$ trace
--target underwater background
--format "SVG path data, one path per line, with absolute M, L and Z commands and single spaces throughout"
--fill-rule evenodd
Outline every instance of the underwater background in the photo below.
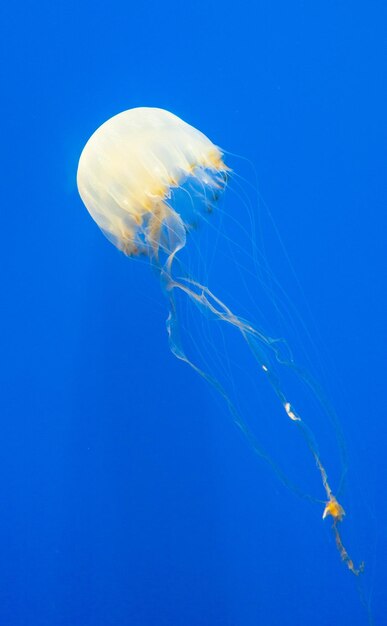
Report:
M 386 33 L 387 5 L 382 2 L 261 2 L 111 2 L 25 0 L 1 5 L 2 86 L 1 405 L 0 470 L 0 625 L 9 626 L 316 626 L 387 624 L 386 373 L 386 201 Z M 356 579 L 341 562 L 328 520 L 321 521 L 324 505 L 301 497 L 283 485 L 237 431 L 224 405 L 204 381 L 170 353 L 165 326 L 169 306 L 152 267 L 125 257 L 106 240 L 91 219 L 76 192 L 76 168 L 82 148 L 94 130 L 112 115 L 135 106 L 155 106 L 170 110 L 201 130 L 226 151 L 225 160 L 260 192 L 254 210 L 262 227 L 258 241 L 265 245 L 265 257 L 304 322 L 289 323 L 289 345 L 315 372 L 339 417 L 347 454 L 345 483 L 339 498 L 347 513 L 341 528 L 345 545 L 355 562 L 366 561 L 364 574 Z M 286 415 L 264 434 L 266 451 L 282 463 L 290 479 L 322 503 L 325 495 L 318 481 L 308 484 L 316 466 L 304 445 L 295 462 Z M 341 470 L 335 434 L 323 428 L 320 441 L 334 492 Z M 208 275 L 210 289 L 234 290 L 233 278 L 216 266 Z M 264 396 L 243 399 L 256 410 L 257 429 L 272 411 Z M 242 347 L 232 338 L 228 354 L 235 363 L 243 362 Z M 225 191 L 224 206 L 239 215 L 238 198 Z M 193 323 L 188 340 L 194 345 L 201 329 Z M 249 274 L 249 286 L 258 302 L 262 295 Z M 265 330 L 275 338 L 280 330 L 269 322 Z M 222 237 L 212 247 L 222 255 Z

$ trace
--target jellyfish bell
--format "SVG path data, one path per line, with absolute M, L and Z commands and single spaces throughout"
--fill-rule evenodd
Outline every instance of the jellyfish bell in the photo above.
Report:
M 203 200 L 220 191 L 224 185 L 227 168 L 223 161 L 222 152 L 201 132 L 166 110 L 155 108 L 141 107 L 125 111 L 109 119 L 97 129 L 87 142 L 80 157 L 77 175 L 77 184 L 80 195 L 90 214 L 109 240 L 118 248 L 130 256 L 144 254 L 151 257 L 157 257 L 161 248 L 168 256 L 185 245 L 186 233 L 194 219 L 192 207 L 197 211 L 199 206 L 191 201 L 186 205 L 192 208 L 179 213 L 173 203 L 174 192 L 188 184 L 191 188 L 191 193 L 201 196 Z M 200 203 L 200 210 L 206 207 L 206 201 Z

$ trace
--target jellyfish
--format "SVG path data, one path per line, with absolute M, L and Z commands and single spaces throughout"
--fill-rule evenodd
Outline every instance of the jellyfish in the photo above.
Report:
M 108 239 L 128 257 L 147 259 L 157 271 L 169 303 L 167 326 L 170 347 L 175 356 L 189 365 L 213 387 L 225 401 L 236 425 L 246 437 L 254 451 L 272 466 L 282 482 L 293 488 L 291 482 L 265 451 L 229 396 L 226 388 L 215 376 L 189 357 L 182 343 L 176 301 L 177 294 L 187 299 L 197 307 L 202 314 L 235 329 L 239 333 L 255 360 L 258 375 L 264 376 L 281 404 L 285 415 L 300 433 L 312 455 L 325 496 L 322 518 L 331 517 L 336 546 L 343 561 L 351 572 L 357 576 L 363 569 L 363 562 L 357 568 L 343 545 L 339 527 L 345 516 L 344 509 L 333 492 L 312 431 L 281 385 L 275 366 L 284 361 L 281 350 L 281 342 L 264 333 L 253 320 L 241 316 L 204 284 L 188 273 L 182 273 L 179 258 L 184 249 L 189 247 L 190 233 L 200 219 L 207 221 L 212 212 L 216 211 L 216 202 L 226 188 L 233 173 L 224 160 L 225 153 L 204 134 L 172 113 L 159 108 L 140 107 L 125 111 L 104 122 L 88 140 L 80 156 L 77 174 L 77 183 L 80 196 L 90 215 Z M 311 379 L 299 370 L 306 384 L 312 385 Z

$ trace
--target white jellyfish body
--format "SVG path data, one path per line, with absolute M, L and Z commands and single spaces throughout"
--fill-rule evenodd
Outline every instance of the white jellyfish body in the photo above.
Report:
M 222 160 L 222 153 L 205 135 L 173 114 L 163 109 L 142 107 L 128 110 L 113 117 L 100 126 L 90 138 L 84 148 L 80 158 L 77 175 L 78 190 L 83 201 L 92 217 L 112 243 L 129 255 L 157 253 L 162 244 L 163 227 L 168 221 L 177 238 L 184 241 L 186 226 L 172 205 L 168 201 L 171 197 L 171 190 L 181 186 L 190 176 L 206 187 L 219 187 L 218 174 L 227 169 Z
M 159 270 L 165 292 L 169 301 L 167 328 L 171 350 L 177 358 L 187 363 L 211 385 L 224 399 L 236 425 L 244 434 L 255 452 L 270 464 L 282 482 L 298 493 L 300 492 L 265 452 L 229 397 L 227 391 L 213 374 L 197 364 L 187 355 L 180 336 L 176 300 L 179 295 L 196 306 L 204 314 L 237 330 L 249 348 L 257 364 L 257 373 L 263 373 L 293 425 L 300 430 L 319 473 L 326 500 L 323 517 L 331 516 L 336 545 L 342 559 L 355 576 L 362 572 L 363 564 L 356 568 L 343 545 L 337 525 L 344 519 L 344 510 L 333 493 L 312 432 L 288 399 L 277 373 L 278 366 L 289 367 L 312 392 L 326 411 L 326 403 L 315 389 L 312 379 L 290 360 L 283 359 L 278 348 L 280 342 L 263 333 L 254 322 L 238 316 L 207 287 L 188 275 L 176 274 L 177 253 L 185 244 L 187 231 L 191 225 L 190 218 L 175 199 L 175 191 L 182 188 L 199 196 L 199 207 L 211 206 L 211 194 L 215 198 L 225 185 L 228 168 L 223 161 L 223 153 L 205 135 L 170 112 L 156 108 L 135 108 L 116 115 L 100 126 L 86 143 L 80 158 L 77 175 L 78 190 L 85 205 L 94 220 L 113 244 L 128 255 L 146 254 Z

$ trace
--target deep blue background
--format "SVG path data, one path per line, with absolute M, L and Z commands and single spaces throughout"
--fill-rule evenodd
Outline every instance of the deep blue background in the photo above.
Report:
M 349 473 L 345 504 L 355 512 L 345 520 L 347 542 L 356 558 L 367 560 L 361 593 L 371 602 L 376 624 L 387 624 L 385 556 L 386 552 L 386 235 L 386 6 L 384 2 L 177 2 L 70 2 L 23 2 L 1 7 L 2 87 L 1 309 L 0 566 L 0 623 L 9 626 L 249 626 L 367 624 L 367 616 L 354 579 L 341 564 L 321 511 L 282 487 L 245 444 L 203 382 L 169 353 L 164 322 L 168 310 L 153 272 L 119 254 L 99 233 L 76 194 L 75 174 L 81 148 L 97 126 L 120 110 L 143 105 L 168 108 L 208 134 L 216 143 L 255 162 L 262 194 L 270 207 L 312 311 L 327 355 L 326 370 L 334 363 L 329 391 L 339 414 L 349 452 Z

